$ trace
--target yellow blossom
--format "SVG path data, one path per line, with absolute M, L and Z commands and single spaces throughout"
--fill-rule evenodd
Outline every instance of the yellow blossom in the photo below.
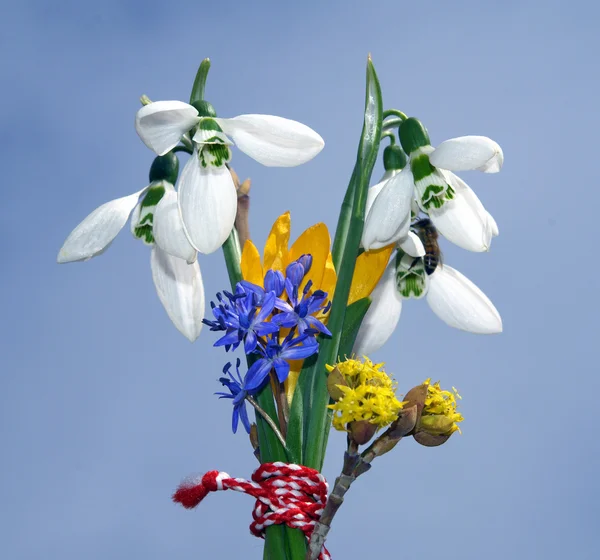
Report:
M 366 421 L 380 428 L 390 424 L 396 420 L 403 404 L 397 400 L 394 392 L 396 385 L 388 375 L 382 369 L 383 363 L 375 364 L 365 356 L 364 362 L 356 359 L 347 359 L 333 366 L 327 365 L 329 373 L 336 368 L 342 374 L 346 385 L 336 385 L 343 394 L 341 398 L 328 407 L 334 411 L 333 426 L 337 430 L 346 431 L 349 423 L 357 421 Z
M 450 435 L 456 431 L 460 431 L 458 424 L 464 420 L 463 416 L 457 411 L 457 400 L 461 398 L 454 386 L 451 391 L 441 389 L 439 382 L 432 384 L 429 378 L 422 384 L 427 386 L 427 394 L 420 422 L 420 428 L 425 431 L 435 435 Z
M 327 226 L 323 223 L 315 224 L 303 232 L 289 248 L 291 225 L 290 213 L 286 212 L 277 218 L 265 243 L 262 261 L 259 251 L 251 240 L 246 241 L 242 251 L 241 266 L 243 279 L 263 287 L 264 276 L 269 269 L 285 272 L 286 266 L 304 254 L 312 254 L 312 264 L 300 287 L 301 290 L 308 281 L 312 281 L 312 292 L 318 290 L 327 292 L 329 301 L 333 299 L 337 278 L 330 249 L 331 241 Z M 371 294 L 384 272 L 394 247 L 390 246 L 381 249 L 362 253 L 357 259 L 348 301 L 348 305 Z M 302 360 L 290 361 L 291 370 L 285 384 L 287 397 L 290 404 L 302 365 Z M 328 317 L 319 312 L 316 317 L 325 324 Z

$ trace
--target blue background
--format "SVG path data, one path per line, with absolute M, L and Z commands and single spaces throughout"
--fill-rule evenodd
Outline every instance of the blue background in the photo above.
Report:
M 596 558 L 599 511 L 598 390 L 597 208 L 598 204 L 598 6 L 584 1 L 425 2 L 171 2 L 106 0 L 102 2 L 26 2 L 6 4 L 0 21 L 2 188 L 0 227 L 2 244 L 0 365 L 0 556 L 10 560 L 69 559 L 261 558 L 262 542 L 248 534 L 252 499 L 233 492 L 211 496 L 197 511 L 188 512 L 170 502 L 170 494 L 184 475 L 218 469 L 246 478 L 256 466 L 245 435 L 230 433 L 230 406 L 213 395 L 225 356 L 211 347 L 214 337 L 206 329 L 193 346 L 172 327 L 155 294 L 149 270 L 149 250 L 124 230 L 107 253 L 86 263 L 58 267 L 54 258 L 69 231 L 97 205 L 143 188 L 153 156 L 137 138 L 132 123 L 142 92 L 154 99 L 187 99 L 198 63 L 208 55 L 213 63 L 206 94 L 221 116 L 262 112 L 296 119 L 316 129 L 327 140 L 325 150 L 311 163 L 295 169 L 266 169 L 237 151 L 232 162 L 239 175 L 253 178 L 251 226 L 253 239 L 261 246 L 275 217 L 291 209 L 295 237 L 313 222 L 324 221 L 333 229 L 355 156 L 362 118 L 365 58 L 372 53 L 387 105 L 423 119 L 435 144 L 462 134 L 485 134 L 502 144 L 507 162 L 499 175 L 462 174 L 497 220 L 501 231 L 489 254 L 471 254 L 444 243 L 445 262 L 462 271 L 487 293 L 504 317 L 504 334 L 485 338 L 454 331 L 439 321 L 423 301 L 407 303 L 394 338 L 373 357 L 386 362 L 403 392 L 430 376 L 462 390 L 463 433 L 441 448 L 428 449 L 406 440 L 354 485 L 336 519 L 328 543 L 334 558 L 442 556 L 447 559 Z M 228 285 L 221 253 L 200 257 L 207 297 Z M 340 469 L 345 437 L 333 432 L 324 473 L 331 482 Z

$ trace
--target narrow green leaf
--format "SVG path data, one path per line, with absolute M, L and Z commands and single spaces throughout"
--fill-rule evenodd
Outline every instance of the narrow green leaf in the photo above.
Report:
M 339 355 L 342 359 L 351 354 L 360 326 L 370 306 L 372 301 L 368 296 L 355 302 L 346 308 L 346 312 L 339 349 Z
M 347 301 L 363 229 L 367 190 L 379 148 L 382 128 L 382 102 L 380 86 L 370 57 L 367 66 L 367 80 L 364 125 L 359 145 L 357 159 L 341 210 L 332 251 L 338 279 L 334 298 L 327 326 L 332 333 L 332 338 L 320 337 L 320 347 L 318 357 L 314 367 L 309 368 L 300 375 L 299 384 L 303 393 L 304 429 L 303 460 L 305 465 L 320 470 L 322 466 L 329 432 L 329 416 L 327 406 L 329 398 L 326 388 L 326 379 L 327 375 L 325 365 L 334 363 L 339 355 Z

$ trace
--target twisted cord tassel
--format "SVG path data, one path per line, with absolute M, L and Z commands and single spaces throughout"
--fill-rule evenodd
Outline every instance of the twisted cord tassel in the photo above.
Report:
M 266 527 L 276 524 L 283 524 L 302 530 L 309 541 L 316 523 L 320 517 L 327 500 L 328 485 L 325 479 L 318 471 L 301 465 L 274 462 L 262 464 L 253 474 L 251 481 L 241 478 L 232 478 L 226 472 L 210 471 L 200 478 L 184 481 L 173 495 L 173 501 L 188 509 L 194 508 L 211 492 L 223 490 L 234 490 L 248 494 L 257 499 L 252 513 L 253 521 L 250 525 L 250 531 L 254 535 L 263 539 Z M 332 560 L 329 553 L 324 546 L 319 556 L 319 560 Z

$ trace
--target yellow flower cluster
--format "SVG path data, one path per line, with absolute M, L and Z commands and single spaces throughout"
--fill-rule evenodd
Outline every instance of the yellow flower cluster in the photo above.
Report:
M 428 391 L 423 410 L 420 425 L 423 430 L 436 435 L 450 435 L 456 431 L 460 431 L 458 424 L 464 420 L 463 416 L 456 410 L 457 406 L 457 399 L 461 399 L 461 397 L 453 386 L 452 391 L 442 390 L 438 381 L 431 385 L 431 380 L 427 379 L 424 383 L 427 387 Z
M 356 359 L 347 359 L 333 366 L 326 366 L 329 372 L 337 368 L 343 377 L 346 384 L 339 384 L 335 386 L 342 392 L 342 397 L 329 407 L 334 411 L 333 426 L 337 430 L 346 431 L 348 423 L 358 421 L 366 421 L 379 427 L 383 427 L 390 424 L 397 419 L 403 403 L 397 400 L 394 392 L 396 383 L 382 370 L 383 364 L 375 364 L 365 356 L 364 362 Z

